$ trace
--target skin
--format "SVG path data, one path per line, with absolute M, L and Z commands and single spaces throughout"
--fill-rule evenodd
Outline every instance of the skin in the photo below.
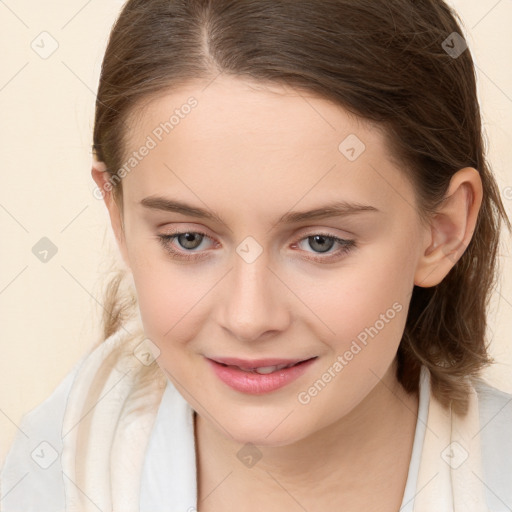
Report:
M 395 357 L 404 328 L 413 285 L 434 286 L 446 276 L 471 240 L 482 198 L 482 184 L 475 168 L 460 169 L 452 179 L 442 209 L 426 224 L 420 222 L 413 186 L 388 152 L 381 131 L 332 103 L 304 92 L 220 76 L 212 84 L 193 83 L 158 97 L 131 119 L 126 153 L 138 150 L 155 128 L 193 95 L 199 103 L 123 180 L 123 211 L 108 192 L 104 197 L 122 257 L 132 273 L 145 332 L 160 350 L 158 363 L 195 411 L 199 510 L 363 510 L 390 511 L 399 509 L 406 481 L 417 417 L 418 396 L 408 395 L 395 378 Z M 319 356 L 305 374 L 284 388 L 261 396 L 245 395 L 226 386 L 211 370 L 204 356 L 253 358 L 276 357 L 303 359 L 315 355 Z M 298 393 L 308 390 L 366 328 L 374 325 L 396 303 L 402 308 L 307 405 L 298 402 Z M 320 207 L 336 199 L 370 205 L 380 210 L 344 217 L 306 220 L 292 224 L 275 224 L 282 214 Z M 143 207 L 139 201 L 153 195 L 165 196 L 216 212 L 224 223 Z M 178 251 L 203 255 L 189 261 L 173 258 L 160 243 L 158 235 L 172 232 L 206 232 L 187 245 L 184 237 L 169 242 Z M 366 150 L 352 162 L 337 147 L 351 133 L 365 143 Z M 263 251 L 251 264 L 238 255 L 235 249 L 250 235 Z M 345 253 L 329 238 L 322 249 L 308 237 L 319 233 L 355 241 L 356 247 Z M 236 454 L 246 443 L 254 444 L 262 457 L 252 468 L 241 463 Z M 95 162 L 91 174 L 100 189 L 106 186 L 105 164 Z

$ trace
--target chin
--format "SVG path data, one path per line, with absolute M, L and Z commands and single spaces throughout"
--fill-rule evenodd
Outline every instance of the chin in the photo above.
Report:
M 291 425 L 286 425 L 282 424 L 276 428 L 282 420 L 282 417 L 276 420 L 262 422 L 261 420 L 257 422 L 249 424 L 239 424 L 232 426 L 226 423 L 223 425 L 231 435 L 231 439 L 242 445 L 250 444 L 263 447 L 265 446 L 274 447 L 286 446 L 294 443 L 302 439 L 307 436 L 307 432 L 300 432 L 290 429 Z

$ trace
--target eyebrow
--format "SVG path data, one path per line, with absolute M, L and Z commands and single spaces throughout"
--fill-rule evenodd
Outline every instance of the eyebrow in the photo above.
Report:
M 287 212 L 278 219 L 276 225 L 281 224 L 300 222 L 306 220 L 315 220 L 336 217 L 343 217 L 368 212 L 381 212 L 373 206 L 356 203 L 352 203 L 345 201 L 335 201 L 318 208 L 306 211 L 297 211 Z M 180 201 L 158 196 L 150 196 L 141 200 L 140 204 L 149 209 L 180 213 L 187 216 L 211 220 L 226 225 L 225 221 L 214 211 L 199 208 Z

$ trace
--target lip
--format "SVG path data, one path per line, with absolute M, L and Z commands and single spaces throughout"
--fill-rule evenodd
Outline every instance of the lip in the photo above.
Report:
M 240 368 L 247 370 L 258 368 L 271 366 L 286 365 L 295 364 L 299 362 L 304 361 L 311 358 L 306 357 L 302 359 L 287 359 L 269 358 L 261 359 L 247 360 L 236 358 L 223 358 L 211 357 L 213 358 L 207 358 L 216 362 L 231 366 L 237 366 Z
M 260 374 L 253 372 L 248 372 L 234 366 L 225 366 L 216 360 L 207 358 L 208 363 L 217 377 L 224 383 L 231 388 L 240 392 L 253 395 L 260 395 L 275 391 L 291 383 L 305 373 L 318 357 L 314 357 L 307 360 L 262 359 L 249 361 L 235 358 L 221 358 L 222 361 L 237 362 L 250 365 L 257 365 L 252 367 L 275 366 L 279 364 L 291 364 L 297 362 L 298 364 L 289 368 L 282 369 L 268 374 Z M 267 364 L 270 362 L 274 364 Z

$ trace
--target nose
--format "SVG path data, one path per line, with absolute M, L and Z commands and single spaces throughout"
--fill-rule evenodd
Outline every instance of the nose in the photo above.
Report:
M 219 314 L 221 326 L 232 336 L 243 342 L 255 341 L 283 331 L 289 326 L 290 316 L 286 292 L 290 293 L 282 282 L 268 266 L 267 259 L 262 255 L 254 262 L 248 263 L 237 256 L 232 270 L 227 277 L 227 283 L 223 290 L 224 295 L 219 305 Z

